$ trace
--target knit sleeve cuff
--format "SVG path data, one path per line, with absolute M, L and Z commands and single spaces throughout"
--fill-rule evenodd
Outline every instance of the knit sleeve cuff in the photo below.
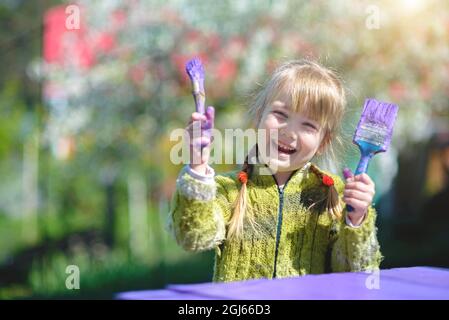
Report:
M 206 174 L 203 174 L 196 171 L 189 166 L 191 165 L 186 165 L 185 168 L 186 172 L 191 176 L 196 179 L 204 182 L 211 183 L 214 181 L 215 172 L 213 168 L 208 165 L 207 164 L 206 170 Z
M 346 225 L 351 227 L 352 228 L 358 229 L 359 228 L 362 226 L 366 219 L 366 215 L 368 214 L 365 214 L 363 219 L 361 223 L 358 225 L 354 225 L 348 216 L 347 212 L 345 216 Z
M 213 169 L 209 167 L 212 171 L 209 170 L 209 175 L 207 176 L 202 175 L 195 171 L 191 169 L 189 165 L 185 165 L 181 171 L 176 181 L 177 187 L 181 195 L 185 196 L 188 200 L 197 200 L 208 201 L 214 199 L 216 194 L 216 184 L 214 178 L 214 174 Z

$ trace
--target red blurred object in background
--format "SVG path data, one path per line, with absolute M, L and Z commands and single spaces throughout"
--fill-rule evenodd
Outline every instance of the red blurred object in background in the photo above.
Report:
M 80 6 L 79 28 L 68 29 L 66 25 L 66 22 L 70 15 L 66 11 L 66 6 L 57 6 L 50 9 L 45 13 L 44 18 L 43 55 L 45 62 L 52 64 L 57 64 L 63 66 L 70 65 L 77 68 L 90 69 L 96 62 L 96 56 L 99 54 L 105 54 L 110 53 L 116 46 L 116 41 L 115 34 L 124 24 L 126 17 L 123 12 L 114 12 L 112 18 L 113 30 L 94 33 L 91 32 L 83 19 L 82 9 Z
M 82 15 L 80 13 L 80 22 L 79 29 L 68 29 L 66 26 L 66 20 L 68 16 L 65 11 L 67 6 L 58 6 L 50 9 L 45 13 L 44 22 L 43 56 L 45 61 L 52 64 L 65 65 L 69 63 L 78 67 L 89 68 L 95 63 L 94 53 L 87 39 L 87 31 L 82 19 Z

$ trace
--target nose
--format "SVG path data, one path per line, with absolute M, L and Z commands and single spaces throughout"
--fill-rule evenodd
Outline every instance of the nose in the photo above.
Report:
M 280 129 L 280 135 L 290 139 L 296 140 L 299 137 L 297 137 L 295 124 L 290 121 L 284 126 L 284 127 Z

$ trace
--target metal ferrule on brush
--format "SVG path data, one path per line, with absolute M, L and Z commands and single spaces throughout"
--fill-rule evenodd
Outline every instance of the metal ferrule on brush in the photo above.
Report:
M 363 141 L 371 143 L 378 146 L 382 146 L 385 142 L 385 138 L 388 134 L 388 129 L 385 125 L 373 123 L 365 123 L 360 125 L 360 130 L 356 134 L 354 140 L 359 141 Z
M 201 87 L 199 81 L 194 81 L 192 82 L 193 86 L 193 89 L 192 94 L 194 98 L 195 104 L 197 106 L 198 112 L 204 113 L 205 112 L 200 112 L 204 110 L 205 100 L 205 93 L 200 89 Z

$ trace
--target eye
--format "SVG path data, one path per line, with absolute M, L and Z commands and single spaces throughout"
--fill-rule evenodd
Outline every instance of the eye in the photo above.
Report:
M 304 122 L 303 125 L 310 128 L 314 130 L 318 130 L 317 126 L 310 122 Z
M 288 118 L 288 115 L 285 113 L 284 112 L 275 110 L 274 112 L 273 110 L 273 113 L 279 115 L 284 118 Z

